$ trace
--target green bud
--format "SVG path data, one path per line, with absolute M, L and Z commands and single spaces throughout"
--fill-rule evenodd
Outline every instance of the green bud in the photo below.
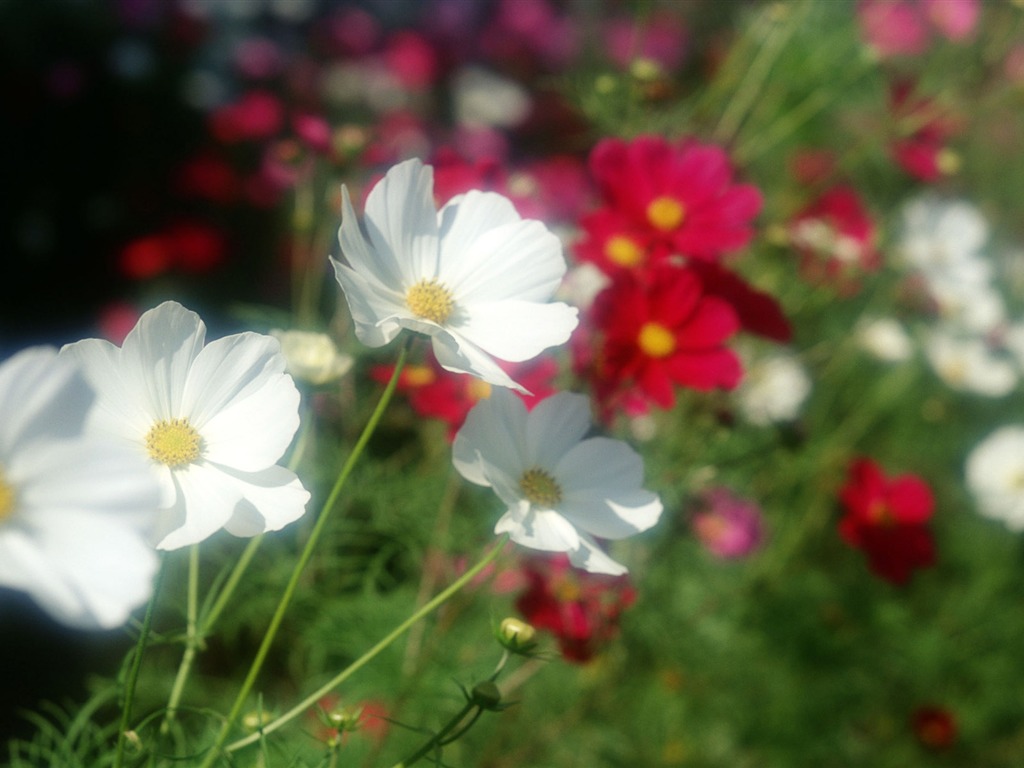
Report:
M 505 648 L 514 653 L 526 653 L 536 646 L 536 631 L 534 627 L 526 622 L 514 617 L 509 617 L 502 620 L 498 630 L 497 639 Z
M 502 696 L 500 691 L 495 683 L 491 681 L 485 681 L 475 685 L 472 690 L 470 697 L 471 702 L 483 709 L 491 711 L 499 711 Z

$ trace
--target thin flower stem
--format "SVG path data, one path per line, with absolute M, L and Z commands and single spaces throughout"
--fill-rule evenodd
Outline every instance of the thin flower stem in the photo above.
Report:
M 122 706 L 122 714 L 119 727 L 113 768 L 122 768 L 124 761 L 124 751 L 131 718 L 131 709 L 140 668 L 142 656 L 150 634 L 155 607 L 164 579 L 166 568 L 166 555 L 161 552 L 161 561 L 151 597 L 148 604 L 130 668 L 126 682 Z
M 477 705 L 470 701 L 450 719 L 444 725 L 436 734 L 408 757 L 393 766 L 393 768 L 406 768 L 417 762 L 435 748 L 449 742 L 445 742 L 444 738 L 462 722 L 470 712 L 476 709 L 471 725 L 477 718 L 482 710 Z
M 253 687 L 295 591 L 302 573 L 309 561 L 342 489 L 360 457 L 389 403 L 406 360 L 413 337 L 410 335 L 400 350 L 394 371 L 375 409 L 341 470 L 329 495 L 322 507 L 317 521 L 295 566 L 248 673 L 229 713 L 225 719 L 215 741 L 200 768 L 208 768 L 214 764 Z
M 177 709 L 202 636 L 198 631 L 198 621 L 199 547 L 198 542 L 190 546 L 186 612 L 186 631 L 185 648 L 179 668 L 174 681 L 168 702 L 165 716 L 160 729 L 160 734 L 166 734 L 175 718 Z
M 508 537 L 506 533 L 478 563 L 468 570 L 457 580 L 414 613 L 364 654 L 327 683 L 308 696 L 293 708 L 264 727 L 258 732 L 232 743 L 226 747 L 226 751 L 231 752 L 253 743 L 305 712 L 387 648 L 411 627 L 428 615 L 449 599 L 496 559 L 503 549 Z
M 209 612 L 202 620 L 202 628 L 199 635 L 204 636 L 210 631 L 229 601 L 237 585 L 240 581 L 266 534 L 259 534 L 250 539 L 235 565 L 228 579 Z

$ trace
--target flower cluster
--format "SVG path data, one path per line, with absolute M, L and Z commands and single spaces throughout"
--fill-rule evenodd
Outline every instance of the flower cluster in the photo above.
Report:
M 604 205 L 581 219 L 582 233 L 575 247 L 577 258 L 600 268 L 612 282 L 596 298 L 586 318 L 585 338 L 575 348 L 577 370 L 592 383 L 606 421 L 618 411 L 643 412 L 651 405 L 670 409 L 676 385 L 703 390 L 735 388 L 743 375 L 739 359 L 726 343 L 741 329 L 777 340 L 787 340 L 790 330 L 777 304 L 768 295 L 757 291 L 719 262 L 747 245 L 753 236 L 753 220 L 761 209 L 761 195 L 753 185 L 733 183 L 733 168 L 723 149 L 689 140 L 673 143 L 657 136 L 642 136 L 632 140 L 604 139 L 592 149 L 589 165 Z
M 933 513 L 934 501 L 930 488 L 915 475 L 886 476 L 878 464 L 867 458 L 859 458 L 850 465 L 846 483 L 839 492 L 846 513 L 839 523 L 840 534 L 848 544 L 863 551 L 867 557 L 869 566 L 876 575 L 894 584 L 904 584 L 915 570 L 933 565 L 935 556 L 932 534 L 927 524 Z

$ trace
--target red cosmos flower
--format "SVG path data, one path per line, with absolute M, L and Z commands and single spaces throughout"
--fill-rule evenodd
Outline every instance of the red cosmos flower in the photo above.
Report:
M 930 100 L 913 96 L 913 84 L 906 82 L 896 82 L 890 89 L 890 106 L 897 125 L 905 127 L 902 135 L 891 143 L 890 152 L 896 163 L 909 174 L 922 181 L 933 182 L 945 175 L 955 172 L 958 164 L 956 155 L 948 146 L 949 140 L 960 132 L 958 121 Z
M 406 394 L 414 411 L 421 416 L 439 419 L 448 424 L 448 439 L 452 440 L 472 408 L 479 400 L 490 395 L 490 385 L 474 377 L 453 373 L 443 369 L 432 356 L 427 363 L 420 365 L 407 365 L 400 373 L 397 390 Z M 558 371 L 557 363 L 552 358 L 540 357 L 524 363 L 503 363 L 502 367 L 533 394 L 519 395 L 529 408 L 555 392 L 552 382 Z M 383 365 L 372 368 L 371 377 L 383 383 L 390 379 L 395 366 Z
M 951 747 L 957 739 L 957 725 L 953 715 L 949 710 L 935 706 L 921 706 L 911 714 L 911 726 L 915 735 L 922 745 L 934 750 L 942 750 Z
M 731 389 L 738 384 L 742 373 L 740 360 L 724 343 L 741 327 L 736 312 L 726 300 L 707 294 L 700 278 L 689 268 L 665 265 L 652 270 L 646 282 L 627 274 L 596 297 L 591 312 L 598 347 L 592 367 L 595 393 L 606 409 L 616 407 L 620 399 L 638 391 L 659 407 L 670 408 L 674 403 L 674 384 L 705 391 L 719 387 Z
M 516 607 L 526 621 L 538 629 L 550 631 L 557 638 L 562 655 L 567 660 L 579 663 L 586 663 L 610 640 L 617 634 L 621 613 L 635 602 L 636 594 L 627 575 L 613 577 L 585 572 L 571 567 L 566 556 L 558 555 L 551 557 L 530 557 L 525 561 L 523 570 L 529 586 L 516 600 Z
M 608 208 L 622 215 L 631 230 L 649 233 L 652 258 L 656 259 L 675 254 L 698 259 L 714 260 L 747 244 L 753 235 L 752 221 L 760 211 L 763 198 L 753 185 L 732 184 L 733 171 L 728 156 L 721 148 L 688 140 L 673 144 L 658 136 L 641 136 L 629 142 L 618 139 L 604 139 L 595 146 L 590 156 L 589 166 Z
M 789 223 L 789 239 L 800 254 L 802 272 L 809 281 L 834 284 L 842 294 L 854 293 L 858 288 L 857 278 L 863 273 L 877 270 L 882 264 L 874 244 L 876 231 L 874 222 L 863 205 L 857 191 L 848 186 L 838 185 L 828 190 L 794 216 Z
M 932 566 L 935 558 L 932 536 L 926 524 L 933 512 L 934 502 L 931 490 L 920 478 L 909 474 L 886 478 L 879 465 L 867 458 L 859 458 L 850 467 L 847 482 L 840 491 L 840 499 L 847 513 L 839 522 L 840 535 L 851 545 L 863 550 L 868 558 L 870 568 L 879 576 L 895 584 L 905 583 L 914 569 Z

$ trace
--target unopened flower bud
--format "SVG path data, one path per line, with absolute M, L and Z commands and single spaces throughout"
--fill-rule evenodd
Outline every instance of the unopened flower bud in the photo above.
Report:
M 125 740 L 135 752 L 141 754 L 143 750 L 143 745 L 141 739 L 135 730 L 128 730 L 124 732 Z
M 326 717 L 328 722 L 331 727 L 336 729 L 340 732 L 353 731 L 358 730 L 363 712 L 363 707 L 341 707 L 332 710 L 326 713 Z
M 471 702 L 483 709 L 491 711 L 497 711 L 500 707 L 501 700 L 502 696 L 500 691 L 495 683 L 491 681 L 484 681 L 474 686 L 471 693 Z
M 256 732 L 262 729 L 266 725 L 270 723 L 273 719 L 271 713 L 265 710 L 259 710 L 250 712 L 244 715 L 241 722 L 244 729 L 250 732 Z
M 537 632 L 534 627 L 526 622 L 514 617 L 507 617 L 499 624 L 498 639 L 502 646 L 514 653 L 518 653 L 528 651 L 536 645 L 535 637 Z
M 293 377 L 315 385 L 321 385 L 337 379 L 344 375 L 353 365 L 352 357 L 339 352 L 333 341 L 326 334 L 299 330 L 281 330 L 275 329 L 270 332 L 280 343 L 288 371 Z

